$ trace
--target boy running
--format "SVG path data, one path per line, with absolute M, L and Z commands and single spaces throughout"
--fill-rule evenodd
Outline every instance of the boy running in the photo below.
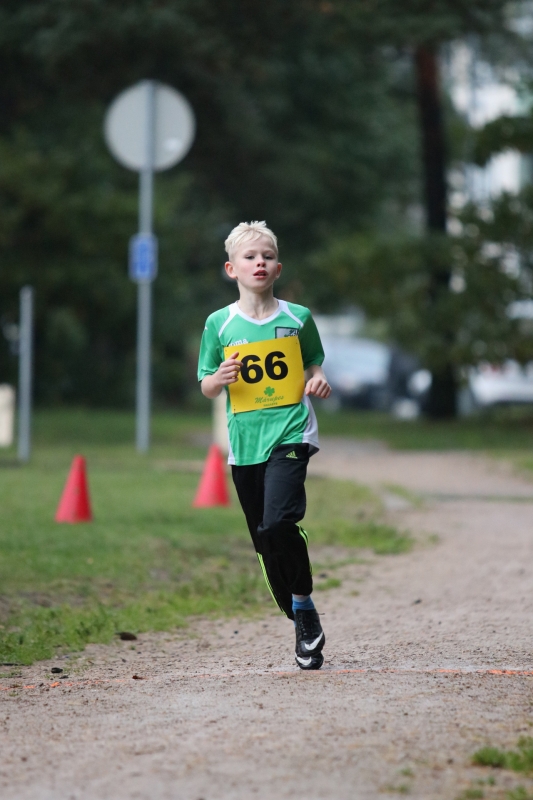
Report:
M 326 399 L 331 391 L 321 366 L 324 354 L 316 326 L 308 308 L 274 298 L 273 285 L 283 269 L 278 260 L 277 238 L 264 222 L 239 223 L 224 242 L 229 259 L 224 266 L 228 276 L 236 281 L 239 291 L 239 301 L 211 314 L 206 321 L 200 351 L 198 376 L 203 394 L 212 399 L 226 389 L 230 451 L 228 459 L 239 499 L 265 579 L 275 601 L 288 618 L 294 620 L 296 635 L 296 662 L 302 670 L 317 670 L 322 666 L 325 637 L 312 598 L 312 572 L 307 550 L 307 534 L 299 524 L 306 511 L 305 479 L 309 457 L 318 450 L 318 434 L 316 418 L 309 399 L 310 394 Z

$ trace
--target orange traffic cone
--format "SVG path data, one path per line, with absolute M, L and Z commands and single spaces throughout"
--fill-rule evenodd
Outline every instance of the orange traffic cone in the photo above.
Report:
M 230 505 L 230 499 L 226 481 L 226 478 L 222 454 L 217 445 L 211 445 L 208 454 L 201 479 L 193 504 L 195 508 L 217 506 L 226 506 Z
M 85 459 L 81 456 L 75 456 L 59 503 L 55 518 L 56 522 L 76 523 L 86 521 L 90 521 L 92 518 L 86 473 L 86 464 Z

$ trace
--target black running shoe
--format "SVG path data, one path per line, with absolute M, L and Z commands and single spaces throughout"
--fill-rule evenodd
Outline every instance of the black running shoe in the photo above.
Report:
M 322 629 L 317 611 L 313 609 L 311 610 L 295 610 L 295 617 L 296 647 L 295 652 L 296 662 L 301 669 L 315 670 L 320 669 L 323 663 L 322 649 L 325 643 L 325 635 Z
M 324 658 L 321 652 L 313 656 L 307 656 L 307 657 L 296 655 L 295 659 L 300 669 L 305 670 L 319 670 L 322 666 L 324 662 Z

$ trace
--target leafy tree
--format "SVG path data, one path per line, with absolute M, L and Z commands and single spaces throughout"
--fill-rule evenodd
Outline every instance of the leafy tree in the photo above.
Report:
M 344 4 L 344 12 L 354 26 L 369 26 L 375 21 L 374 35 L 383 41 L 401 48 L 407 48 L 411 54 L 416 80 L 416 94 L 419 116 L 421 152 L 423 171 L 423 193 L 430 247 L 423 246 L 426 268 L 422 268 L 427 302 L 430 313 L 420 318 L 420 332 L 430 340 L 439 341 L 442 351 L 440 359 L 431 358 L 433 377 L 428 404 L 428 414 L 437 418 L 455 415 L 458 373 L 450 353 L 456 332 L 452 315 L 443 314 L 442 309 L 448 308 L 452 266 L 451 261 L 443 260 L 441 254 L 446 251 L 445 242 L 435 247 L 436 239 L 446 237 L 447 219 L 447 187 L 446 183 L 447 153 L 438 59 L 439 48 L 445 43 L 470 33 L 493 33 L 504 29 L 506 3 L 501 0 L 409 0 L 400 4 L 390 0 L 374 0 L 374 3 Z
M 276 0 L 262 4 L 247 0 L 67 0 L 4 0 L 0 8 L 0 203 L 0 312 L 6 321 L 15 320 L 18 288 L 27 281 L 38 286 L 38 392 L 41 400 L 123 403 L 133 396 L 135 293 L 125 274 L 126 241 L 136 227 L 136 177 L 115 165 L 100 140 L 103 110 L 118 90 L 149 76 L 173 84 L 187 95 L 197 114 L 199 136 L 181 167 L 156 179 L 156 229 L 161 238 L 161 270 L 156 285 L 154 358 L 157 395 L 173 402 L 183 396 L 190 338 L 207 312 L 234 297 L 232 288 L 221 280 L 222 241 L 230 226 L 242 219 L 265 218 L 279 232 L 286 269 L 284 296 L 311 297 L 319 308 L 332 303 L 331 286 L 341 286 L 344 274 L 339 251 L 361 246 L 361 256 L 342 263 L 353 265 L 355 280 L 371 252 L 392 258 L 403 252 L 418 292 L 394 291 L 407 305 L 401 313 L 412 322 L 392 325 L 405 340 L 428 341 L 420 350 L 433 368 L 433 414 L 452 414 L 458 361 L 450 356 L 457 335 L 455 315 L 443 312 L 458 300 L 448 290 L 454 263 L 444 229 L 446 197 L 446 157 L 436 56 L 441 44 L 469 32 L 499 30 L 506 5 L 498 0 Z M 371 231 L 381 234 L 403 224 L 405 208 L 420 196 L 419 182 L 425 189 L 429 242 L 369 245 Z M 321 284 L 309 285 L 316 266 L 315 252 L 330 253 L 340 275 L 324 262 Z M 390 283 L 384 274 L 381 295 L 381 313 L 388 312 Z M 0 346 L 0 369 L 4 375 L 15 367 Z M 405 333 L 410 324 L 417 336 Z
M 346 38 L 342 21 L 318 3 L 275 0 L 268 4 L 219 0 L 49 0 L 5 1 L 0 9 L 0 147 L 5 155 L 0 165 L 0 204 L 3 210 L 0 238 L 2 314 L 7 321 L 15 319 L 18 288 L 28 280 L 38 286 L 38 396 L 43 400 L 86 400 L 99 403 L 122 402 L 131 397 L 134 354 L 134 288 L 127 280 L 125 266 L 126 242 L 136 226 L 136 178 L 115 165 L 100 141 L 104 107 L 118 91 L 142 78 L 153 77 L 179 87 L 189 98 L 198 117 L 198 137 L 189 156 L 178 169 L 156 179 L 157 231 L 161 238 L 161 271 L 156 284 L 155 373 L 160 397 L 178 399 L 183 387 L 187 342 L 207 312 L 233 297 L 232 288 L 220 280 L 222 241 L 230 226 L 244 218 L 266 218 L 280 235 L 287 272 L 286 292 L 293 291 L 304 269 L 306 255 L 329 238 L 372 221 L 385 197 L 393 196 L 401 206 L 413 200 L 416 174 L 412 111 L 394 90 L 390 58 L 370 41 L 365 30 Z M 0 355 L 1 372 L 10 370 L 6 348 Z
M 475 163 L 480 166 L 485 166 L 495 154 L 508 150 L 514 150 L 530 156 L 533 149 L 533 114 L 526 116 L 513 116 L 503 115 L 488 123 L 475 134 L 475 142 L 473 155 Z
M 463 367 L 485 361 L 495 363 L 512 357 L 523 363 L 533 359 L 533 340 L 529 324 L 508 314 L 512 303 L 530 298 L 533 285 L 533 189 L 527 188 L 519 197 L 503 196 L 495 202 L 492 210 L 469 207 L 461 217 L 461 234 L 451 237 L 397 237 L 354 236 L 336 242 L 315 260 L 313 272 L 320 274 L 322 262 L 327 260 L 331 280 L 328 288 L 331 305 L 339 295 L 362 304 L 369 313 L 386 319 L 390 336 L 420 357 L 421 361 L 436 374 L 450 365 L 459 380 Z M 438 272 L 452 270 L 451 290 L 432 294 L 433 277 L 427 265 Z

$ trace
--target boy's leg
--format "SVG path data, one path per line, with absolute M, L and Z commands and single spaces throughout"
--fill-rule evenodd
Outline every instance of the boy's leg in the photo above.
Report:
M 258 551 L 258 540 L 257 529 L 263 519 L 264 497 L 264 477 L 267 461 L 256 465 L 238 466 L 232 465 L 232 475 L 241 507 L 242 507 L 254 546 Z
M 319 670 L 323 663 L 322 649 L 325 643 L 325 638 L 318 615 L 310 596 L 312 589 L 312 575 L 307 550 L 307 538 L 304 530 L 298 524 L 304 517 L 306 508 L 305 481 L 309 456 L 309 447 L 303 443 L 277 447 L 267 462 L 255 466 L 232 467 L 233 479 L 268 586 L 279 607 L 291 619 L 295 619 L 296 633 L 296 662 L 302 670 Z
M 273 585 L 265 565 L 261 540 L 258 530 L 263 520 L 265 484 L 265 474 L 268 462 L 264 462 L 256 465 L 238 466 L 232 466 L 232 475 L 240 503 L 244 513 L 252 540 L 268 587 L 275 601 L 282 612 L 292 619 L 292 596 L 289 590 L 277 581 Z
M 309 456 L 309 448 L 306 444 L 279 446 L 273 452 L 266 466 L 263 521 L 258 530 L 265 565 L 270 582 L 277 592 L 291 598 L 291 614 L 286 614 L 295 620 L 296 646 L 295 658 L 299 667 L 304 670 L 318 670 L 323 664 L 322 650 L 326 641 L 318 615 L 310 596 L 313 588 L 311 568 L 307 550 L 307 535 L 298 523 L 304 518 L 306 506 L 305 481 Z
M 259 544 L 267 574 L 275 595 L 283 597 L 284 603 L 283 609 L 289 618 L 294 619 L 292 604 L 292 594 L 309 596 L 313 589 L 311 570 L 307 549 L 307 538 L 305 532 L 298 523 L 304 518 L 306 507 L 305 482 L 309 457 L 309 448 L 307 444 L 280 445 L 272 453 L 266 465 L 264 481 L 264 496 L 263 519 L 258 528 Z

